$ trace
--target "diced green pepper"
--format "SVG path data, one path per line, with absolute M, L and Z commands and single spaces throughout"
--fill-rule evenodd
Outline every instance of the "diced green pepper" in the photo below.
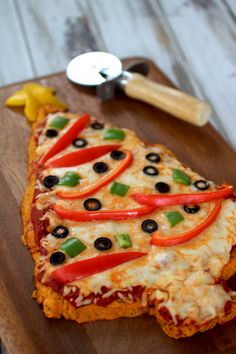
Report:
M 166 216 L 171 226 L 172 227 L 173 227 L 179 223 L 180 222 L 184 220 L 184 218 L 179 212 L 175 211 L 171 211 L 169 212 L 165 212 L 165 216 Z
M 130 235 L 128 234 L 120 234 L 115 237 L 115 238 L 121 248 L 128 248 L 132 246 L 132 241 L 131 243 Z
M 105 140 L 124 140 L 125 138 L 125 132 L 123 130 L 117 129 L 109 129 L 105 132 L 104 139 Z
M 65 186 L 74 187 L 78 185 L 81 178 L 77 173 L 72 171 L 67 171 L 64 176 L 61 177 L 59 182 L 58 185 Z
M 184 185 L 189 185 L 191 184 L 191 180 L 189 176 L 184 172 L 178 169 L 173 169 L 172 175 L 173 177 L 173 181 L 177 183 L 186 184 Z
M 69 119 L 63 116 L 58 116 L 56 117 L 51 121 L 50 126 L 52 128 L 58 129 L 62 129 L 68 124 L 69 120 Z
M 68 239 L 62 243 L 60 248 L 63 250 L 72 258 L 76 256 L 82 252 L 87 248 L 85 244 L 80 241 L 79 239 L 73 237 Z
M 122 197 L 126 195 L 128 191 L 129 187 L 130 186 L 121 183 L 115 182 L 114 181 L 110 189 L 110 193 L 113 194 L 117 195 Z

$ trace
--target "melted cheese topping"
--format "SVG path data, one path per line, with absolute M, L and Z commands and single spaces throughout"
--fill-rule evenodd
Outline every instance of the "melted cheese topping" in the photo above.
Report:
M 137 285 L 141 285 L 148 289 L 150 298 L 158 302 L 158 309 L 164 306 L 169 310 L 175 323 L 178 319 L 191 318 L 200 324 L 223 313 L 225 304 L 232 297 L 214 280 L 220 278 L 223 266 L 228 263 L 232 246 L 236 243 L 236 204 L 230 200 L 224 200 L 221 210 L 216 220 L 198 236 L 190 241 L 180 245 L 169 247 L 158 247 L 150 245 L 150 234 L 144 232 L 141 227 L 142 221 L 149 219 L 155 220 L 161 233 L 167 237 L 184 232 L 198 225 L 211 212 L 215 202 L 201 203 L 199 212 L 195 214 L 189 214 L 184 211 L 182 206 L 161 207 L 151 214 L 137 219 L 120 221 L 74 222 L 62 219 L 52 210 L 45 210 L 44 218 L 48 218 L 50 230 L 61 223 L 69 229 L 69 237 L 76 237 L 86 245 L 87 249 L 74 258 L 66 257 L 66 264 L 108 253 L 135 251 L 147 252 L 146 256 L 120 265 L 114 268 L 69 284 L 64 287 L 64 296 L 68 294 L 68 286 L 75 288 L 80 287 L 80 294 L 76 302 L 77 306 L 85 305 L 82 298 L 92 292 L 100 294 L 102 285 L 110 289 L 104 296 L 109 296 L 115 291 L 129 288 Z M 169 183 L 171 193 L 198 193 L 192 183 L 188 186 L 174 182 L 172 176 L 172 169 L 180 169 L 190 176 L 192 182 L 203 178 L 189 168 L 184 166 L 162 146 L 147 146 L 130 130 L 124 129 L 126 136 L 120 149 L 130 149 L 133 154 L 133 161 L 130 167 L 117 177 L 116 181 L 130 186 L 128 193 L 124 198 L 110 194 L 111 183 L 92 195 L 102 202 L 102 210 L 123 210 L 141 207 L 129 197 L 133 192 L 156 193 L 155 184 L 159 182 Z M 45 209 L 53 203 L 57 203 L 69 209 L 78 210 L 84 210 L 83 203 L 86 198 L 79 200 L 70 200 L 58 199 L 54 193 L 59 190 L 73 191 L 86 189 L 98 181 L 119 165 L 121 161 L 112 160 L 109 153 L 91 162 L 78 166 L 67 168 L 49 168 L 41 171 L 41 176 L 54 175 L 61 177 L 68 171 L 77 171 L 82 178 L 81 183 L 73 188 L 69 187 L 57 186 L 51 191 L 46 190 L 39 181 L 36 187 L 41 191 L 37 198 L 36 207 L 41 210 Z M 41 256 L 45 273 L 43 281 L 45 281 L 52 271 L 62 266 L 54 266 L 50 264 L 49 259 L 50 254 L 60 249 L 60 244 L 66 240 L 54 238 L 50 233 L 40 241 L 49 252 L 49 256 Z M 48 116 L 46 125 L 39 138 L 39 145 L 37 149 L 38 159 L 42 156 L 73 123 L 77 118 L 72 117 L 67 127 L 62 130 L 56 138 L 45 138 L 45 132 L 50 122 L 57 114 Z M 105 125 L 103 130 L 95 130 L 88 126 L 79 136 L 87 140 L 88 144 L 85 148 L 92 146 L 120 143 L 116 141 L 104 141 L 103 136 L 109 125 Z M 108 251 L 98 251 L 94 246 L 95 239 L 102 236 L 111 239 L 113 244 L 112 249 Z M 179 211 L 185 219 L 172 228 L 165 215 L 165 211 Z M 120 248 L 115 238 L 116 234 L 130 234 L 132 247 L 125 249 Z M 107 172 L 101 176 L 92 170 L 94 163 L 100 161 L 106 162 L 109 168 Z M 148 176 L 143 173 L 143 168 L 148 165 L 154 165 L 160 173 L 156 176 Z M 162 160 L 158 163 L 151 163 L 144 157 L 151 152 L 159 153 Z M 57 157 L 77 149 L 71 145 L 57 155 Z M 215 184 L 211 181 L 209 190 L 215 190 Z M 147 292 L 142 300 L 145 307 L 147 300 Z M 125 301 L 121 292 L 119 293 L 120 299 Z M 131 293 L 127 301 L 132 301 Z

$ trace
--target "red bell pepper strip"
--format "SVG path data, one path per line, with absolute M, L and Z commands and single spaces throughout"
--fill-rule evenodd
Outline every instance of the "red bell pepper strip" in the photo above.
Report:
M 103 255 L 78 261 L 74 263 L 68 264 L 53 271 L 51 275 L 57 281 L 62 284 L 68 283 L 88 277 L 101 272 L 105 271 L 121 264 L 138 258 L 147 254 L 143 252 L 121 252 L 117 253 Z
M 156 210 L 156 207 L 143 207 L 131 209 L 123 210 L 108 210 L 100 211 L 102 210 L 96 211 L 78 211 L 67 209 L 59 205 L 52 205 L 52 209 L 61 217 L 68 220 L 82 222 L 86 222 L 98 220 L 124 220 L 137 218 L 151 213 Z
M 84 190 L 75 192 L 69 192 L 59 191 L 55 194 L 59 197 L 65 199 L 79 199 L 90 195 L 96 192 L 102 188 L 104 186 L 108 184 L 121 174 L 124 170 L 128 168 L 132 162 L 133 157 L 131 152 L 127 150 L 123 150 L 126 154 L 125 158 L 122 161 L 117 168 L 113 170 L 105 177 L 94 184 L 90 187 Z
M 111 145 L 106 145 L 91 147 L 81 150 L 72 152 L 57 158 L 50 160 L 45 163 L 45 167 L 51 167 L 55 168 L 62 167 L 69 167 L 83 164 L 89 162 L 110 152 L 119 148 L 121 146 L 117 144 L 109 144 Z
M 63 150 L 76 138 L 79 134 L 90 122 L 90 115 L 86 114 L 82 116 L 77 120 L 75 122 L 57 141 L 41 158 L 39 161 L 39 165 L 44 165 L 47 160 Z
M 199 192 L 187 194 L 174 194 L 170 195 L 150 194 L 146 194 L 136 193 L 131 195 L 132 199 L 141 204 L 149 206 L 157 206 L 155 207 L 164 206 L 177 205 L 188 204 L 208 202 L 208 201 L 217 200 L 224 198 L 230 198 L 233 194 L 233 187 L 228 185 L 222 185 L 218 190 L 209 192 Z
M 192 239 L 198 235 L 213 223 L 220 211 L 221 207 L 221 200 L 217 201 L 214 207 L 210 213 L 202 222 L 192 229 L 184 233 L 169 237 L 167 236 L 163 236 L 157 233 L 156 233 L 152 235 L 151 244 L 162 247 L 176 245 L 184 243 Z

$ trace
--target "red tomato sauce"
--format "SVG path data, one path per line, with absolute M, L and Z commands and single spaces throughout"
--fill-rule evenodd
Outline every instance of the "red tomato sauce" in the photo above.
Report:
M 31 221 L 33 225 L 34 230 L 35 242 L 39 248 L 39 252 L 43 255 L 47 255 L 48 251 L 43 247 L 42 246 L 40 242 L 42 238 L 46 236 L 48 234 L 47 229 L 49 224 L 48 220 L 40 220 L 44 215 L 45 214 L 45 210 L 39 210 L 35 207 L 35 203 L 36 197 L 38 193 L 36 190 L 35 193 L 32 203 L 33 204 L 31 208 Z
M 89 300 L 93 303 L 97 304 L 99 306 L 106 306 L 110 304 L 115 301 L 120 299 L 118 293 L 121 293 L 124 297 L 128 298 L 128 294 L 131 294 L 133 298 L 133 302 L 134 302 L 141 298 L 142 294 L 145 289 L 143 286 L 135 286 L 129 289 L 116 291 L 108 297 L 103 298 L 104 294 L 112 290 L 102 285 L 100 294 L 96 294 L 93 292 L 86 296 L 80 301 Z M 63 295 L 64 285 L 60 284 L 50 277 L 46 281 L 42 281 L 45 271 L 41 270 L 37 275 L 37 280 L 43 284 L 51 288 L 62 296 L 72 304 L 76 307 L 81 307 L 76 305 L 76 300 L 80 293 L 80 289 L 75 286 L 67 286 L 71 287 L 71 291 L 67 295 Z M 73 292 L 72 290 L 73 287 Z

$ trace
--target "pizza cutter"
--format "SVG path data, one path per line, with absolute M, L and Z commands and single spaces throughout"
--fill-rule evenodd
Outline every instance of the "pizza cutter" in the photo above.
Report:
M 103 101 L 115 97 L 116 89 L 118 88 L 123 90 L 127 96 L 143 101 L 161 109 L 180 119 L 201 127 L 207 123 L 211 114 L 211 108 L 209 104 L 180 91 L 158 83 L 146 77 L 148 73 L 148 67 L 146 63 L 141 62 L 133 65 L 123 71 L 121 62 L 118 58 L 110 53 L 96 51 L 82 54 L 76 57 L 69 62 L 67 69 L 67 77 L 73 82 L 85 86 L 92 86 L 96 87 L 97 94 Z

